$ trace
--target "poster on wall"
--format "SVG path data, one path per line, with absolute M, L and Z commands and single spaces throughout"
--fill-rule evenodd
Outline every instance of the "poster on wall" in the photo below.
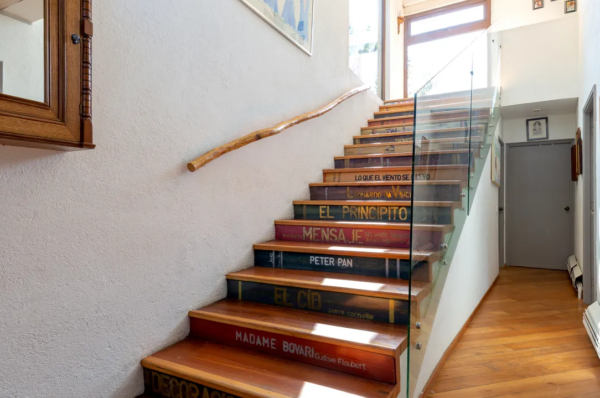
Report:
M 548 117 L 540 117 L 542 118 L 526 119 L 527 131 L 527 141 L 534 141 L 545 140 L 549 139 L 549 134 Z
M 501 147 L 498 134 L 496 134 L 493 140 L 492 145 L 491 156 L 492 154 L 491 163 L 492 161 L 491 168 L 491 180 L 496 186 L 500 187 L 501 183 L 502 164 L 501 151 Z
M 257 14 L 270 25 L 309 55 L 312 55 L 313 49 L 314 0 L 240 0 Z

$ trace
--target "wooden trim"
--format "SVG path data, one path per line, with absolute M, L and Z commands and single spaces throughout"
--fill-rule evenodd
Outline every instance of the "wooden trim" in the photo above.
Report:
M 353 206 L 366 206 L 407 207 L 411 207 L 411 201 L 379 201 L 375 200 L 369 201 L 347 200 L 303 200 L 299 201 L 293 201 L 293 205 L 321 205 L 325 206 L 329 205 L 333 206 L 337 205 L 346 206 L 344 205 Z M 448 201 L 415 201 L 413 205 L 423 207 L 454 207 L 463 202 L 461 201 L 456 202 Z
M 82 0 L 82 20 L 81 24 L 82 40 L 82 71 L 81 102 L 82 106 L 81 111 L 81 142 L 91 144 L 93 140 L 92 109 L 92 38 L 93 34 L 92 11 L 92 0 Z
M 392 182 L 382 181 L 363 181 L 361 182 L 347 182 L 319 183 L 310 183 L 308 187 L 328 187 L 365 186 L 412 186 L 414 182 L 410 181 L 396 181 Z M 460 185 L 462 182 L 459 180 L 419 180 L 415 181 L 414 185 L 422 185 L 426 186 L 437 185 Z
M 491 26 L 491 0 L 467 0 L 462 2 L 415 14 L 409 15 L 405 17 L 404 41 L 404 97 L 408 99 L 408 46 L 428 42 L 471 32 L 479 30 L 485 30 Z M 426 33 L 412 37 L 410 36 L 411 24 L 413 22 L 439 15 L 447 14 L 461 8 L 471 8 L 480 4 L 484 4 L 484 20 L 456 26 L 447 29 L 443 29 Z
M 45 93 L 43 102 L 37 102 L 0 93 L 0 144 L 59 150 L 90 149 L 94 148 L 92 131 L 91 78 L 92 59 L 91 50 L 91 39 L 93 32 L 91 17 L 92 0 L 47 0 L 44 4 L 44 30 L 45 52 L 44 57 Z M 71 39 L 74 34 L 81 35 L 79 43 Z
M 253 282 L 271 285 L 292 287 L 350 294 L 362 296 L 383 298 L 395 300 L 416 301 L 420 302 L 429 294 L 431 287 L 430 283 L 413 281 L 409 290 L 409 284 L 406 280 L 376 277 L 369 277 L 358 275 L 325 273 L 313 271 L 302 271 L 255 267 L 225 275 L 227 279 L 246 282 Z
M 370 89 L 370 85 L 363 85 L 350 91 L 324 107 L 281 123 L 273 127 L 253 132 L 245 136 L 218 147 L 206 153 L 200 157 L 187 164 L 189 172 L 193 172 L 225 154 L 245 146 L 249 144 L 278 134 L 289 128 L 325 114 L 332 110 L 348 99 L 360 93 Z
M 404 231 L 411 230 L 411 226 L 410 223 L 392 223 L 380 222 L 374 223 L 343 221 L 304 220 L 300 219 L 294 219 L 292 220 L 279 220 L 275 221 L 275 225 L 292 226 L 305 226 L 324 227 L 339 228 L 343 227 L 350 228 L 372 229 L 385 230 L 400 230 Z M 434 231 L 446 233 L 451 232 L 454 227 L 450 225 L 434 224 L 414 224 L 412 229 L 422 231 Z
M 430 391 L 438 375 L 453 352 L 456 346 L 460 341 L 472 321 L 477 314 L 486 299 L 498 281 L 500 276 L 498 275 L 490 287 L 484 295 L 476 308 L 448 347 L 431 375 L 420 396 L 420 398 L 428 398 L 430 395 L 429 391 Z
M 387 47 L 387 42 L 386 38 L 387 34 L 387 0 L 382 0 L 382 55 L 381 60 L 382 64 L 381 73 L 382 73 L 381 80 L 381 100 L 385 100 L 386 88 L 386 65 L 387 59 L 386 55 Z
M 391 172 L 405 172 L 413 170 L 413 166 L 398 166 L 394 167 L 376 166 L 377 167 L 358 168 L 336 169 L 324 169 L 322 173 L 336 173 L 340 174 L 349 173 L 375 173 L 384 171 Z M 458 170 L 468 169 L 468 165 L 452 164 L 446 165 L 434 165 L 430 166 L 422 165 L 415 165 L 414 170 L 450 170 L 460 169 Z M 464 150 L 464 152 L 468 152 L 468 150 Z

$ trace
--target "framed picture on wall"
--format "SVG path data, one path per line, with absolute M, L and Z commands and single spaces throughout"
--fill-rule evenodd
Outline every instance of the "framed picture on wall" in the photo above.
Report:
M 578 164 L 579 160 L 578 159 L 577 148 L 576 144 L 571 147 L 571 173 L 572 181 L 577 181 L 579 173 L 578 172 Z
M 577 11 L 577 1 L 575 0 L 568 0 L 566 1 L 565 2 L 565 13 L 572 13 Z
M 502 163 L 501 151 L 501 147 L 498 134 L 496 134 L 492 142 L 491 156 L 492 154 L 491 163 L 492 161 L 491 168 L 491 177 L 492 181 L 496 186 L 500 187 L 501 183 Z
M 532 0 L 533 6 L 533 10 L 537 10 L 538 9 L 544 8 L 544 0 Z
M 527 119 L 526 123 L 527 125 L 527 141 L 531 141 L 548 140 L 549 136 L 548 117 L 543 117 L 541 118 Z
M 582 141 L 581 130 L 579 127 L 576 133 L 576 143 L 577 165 L 577 175 L 583 174 L 583 148 Z
M 289 40 L 309 55 L 312 55 L 313 49 L 314 0 L 240 0 L 265 21 Z

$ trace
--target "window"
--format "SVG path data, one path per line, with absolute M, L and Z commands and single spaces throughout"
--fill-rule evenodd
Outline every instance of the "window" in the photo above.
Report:
M 414 95 L 419 90 L 438 72 L 444 68 L 460 51 L 464 49 L 476 39 L 480 33 L 491 25 L 491 5 L 490 0 L 469 0 L 454 5 L 406 17 L 405 44 L 405 97 Z M 429 95 L 438 92 L 447 92 L 452 90 L 452 81 L 446 82 L 437 82 L 440 87 L 430 87 Z M 475 87 L 487 84 L 487 76 L 481 74 L 475 77 Z M 482 54 L 482 59 L 473 60 L 478 64 L 487 65 L 487 59 Z M 488 70 L 485 67 L 478 70 Z M 485 52 L 478 51 L 478 53 L 485 54 Z
M 385 25 L 384 21 L 385 9 L 385 5 L 384 0 L 350 0 L 349 40 L 349 65 L 352 71 L 365 83 L 371 85 L 372 89 L 380 98 L 384 99 L 385 44 L 384 35 Z

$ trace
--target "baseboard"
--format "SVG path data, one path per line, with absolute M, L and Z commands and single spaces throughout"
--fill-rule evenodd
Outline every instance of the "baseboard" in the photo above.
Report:
M 424 388 L 422 394 L 421 392 L 420 398 L 428 398 L 430 395 L 431 388 L 439 373 L 453 352 L 456 346 L 463 336 L 473 319 L 476 315 L 480 309 L 483 303 L 493 288 L 496 284 L 498 280 L 500 275 L 498 275 L 492 284 L 482 298 L 480 302 L 471 315 L 467 320 L 464 325 L 448 347 L 433 372 Z

